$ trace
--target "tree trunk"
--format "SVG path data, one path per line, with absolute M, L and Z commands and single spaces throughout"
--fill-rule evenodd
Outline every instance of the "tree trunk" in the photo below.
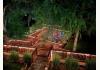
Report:
M 3 21 L 4 21 L 3 26 L 3 30 L 6 34 L 7 31 L 6 26 L 7 21 L 6 23 L 5 14 L 6 10 L 8 7 L 8 5 L 4 7 L 3 14 Z
M 73 50 L 74 51 L 76 51 L 77 47 L 77 45 L 79 34 L 79 30 L 77 30 L 74 41 Z
M 28 27 L 30 27 L 31 16 L 29 14 L 28 19 Z

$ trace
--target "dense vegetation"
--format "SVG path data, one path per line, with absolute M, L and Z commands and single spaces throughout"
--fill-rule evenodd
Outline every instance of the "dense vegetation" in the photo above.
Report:
M 78 60 L 70 57 L 69 59 L 69 57 L 65 59 L 65 62 L 66 70 L 68 69 L 69 70 L 79 70 Z
M 86 70 L 96 70 L 96 59 L 87 59 L 86 62 Z
M 21 70 L 21 65 L 14 63 L 12 63 L 8 61 L 4 61 L 3 68 L 5 70 Z
M 94 0 L 4 0 L 4 30 L 8 35 L 11 38 L 21 38 L 23 37 L 30 32 L 30 28 L 32 30 L 37 29 L 43 26 L 50 25 L 56 26 L 57 25 L 61 27 L 59 28 L 66 31 L 70 31 L 70 37 L 73 33 L 75 34 L 74 45 L 73 51 L 76 51 L 77 43 L 79 39 L 86 42 L 90 41 L 90 38 L 94 38 L 92 42 L 95 44 L 96 34 L 95 35 L 96 31 L 96 1 Z M 92 45 L 91 48 L 93 49 L 95 49 L 96 48 L 92 48 Z M 80 51 L 79 48 L 78 51 Z M 90 42 L 89 44 L 91 44 Z M 94 47 L 96 45 L 93 46 Z M 90 49 L 89 47 L 88 49 Z

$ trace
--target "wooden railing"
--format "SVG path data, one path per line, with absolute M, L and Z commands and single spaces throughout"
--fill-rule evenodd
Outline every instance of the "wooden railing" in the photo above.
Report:
M 92 55 L 93 54 L 75 53 L 76 52 L 52 51 L 52 55 L 54 54 L 57 54 L 61 56 L 61 59 L 65 59 L 66 57 L 69 57 L 72 56 L 74 58 L 78 59 L 79 61 L 83 61 L 87 59 L 96 58 L 96 55 Z M 53 56 L 52 57 L 53 57 Z

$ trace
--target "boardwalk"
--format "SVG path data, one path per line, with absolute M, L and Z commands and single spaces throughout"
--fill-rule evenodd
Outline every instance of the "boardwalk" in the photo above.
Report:
M 52 54 L 52 55 L 55 53 L 51 53 L 51 49 L 52 50 L 58 54 L 63 54 L 61 55 L 59 56 L 63 57 L 64 54 L 64 56 L 65 58 L 71 54 L 68 53 L 72 53 L 68 50 L 65 50 L 63 47 L 63 43 L 57 43 L 47 40 L 45 42 L 41 40 L 42 36 L 47 32 L 48 32 L 48 29 L 46 28 L 42 28 L 44 29 L 40 29 L 33 33 L 27 36 L 28 37 L 24 40 L 8 40 L 8 43 L 6 43 L 6 47 L 4 44 L 4 53 L 7 52 L 10 54 L 11 53 L 9 53 L 14 46 L 14 49 L 16 45 L 17 47 L 17 49 L 19 53 L 22 52 L 23 52 L 23 55 L 26 51 L 30 51 L 31 55 L 32 53 L 32 59 L 33 57 L 32 61 L 33 61 L 31 65 L 28 70 L 45 70 L 45 68 L 49 62 L 48 56 L 49 58 L 49 55 L 51 59 L 52 58 L 54 57 L 50 55 Z M 73 56 L 78 59 L 81 60 L 81 59 L 84 60 L 87 58 L 96 58 L 96 56 L 94 55 L 87 54 L 77 53 L 73 53 Z M 83 66 L 84 64 L 82 63 L 78 63 L 81 64 Z M 30 50 L 31 48 L 35 50 Z
M 44 69 L 48 61 L 47 57 L 44 57 L 38 56 L 35 62 L 33 62 L 29 70 L 46 70 Z

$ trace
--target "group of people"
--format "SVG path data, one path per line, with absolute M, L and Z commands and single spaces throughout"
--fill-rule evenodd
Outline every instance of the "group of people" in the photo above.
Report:
M 64 36 L 64 32 L 62 31 L 60 31 L 56 29 L 56 30 L 53 31 L 53 36 L 52 37 L 54 42 L 58 42 L 61 41 Z

